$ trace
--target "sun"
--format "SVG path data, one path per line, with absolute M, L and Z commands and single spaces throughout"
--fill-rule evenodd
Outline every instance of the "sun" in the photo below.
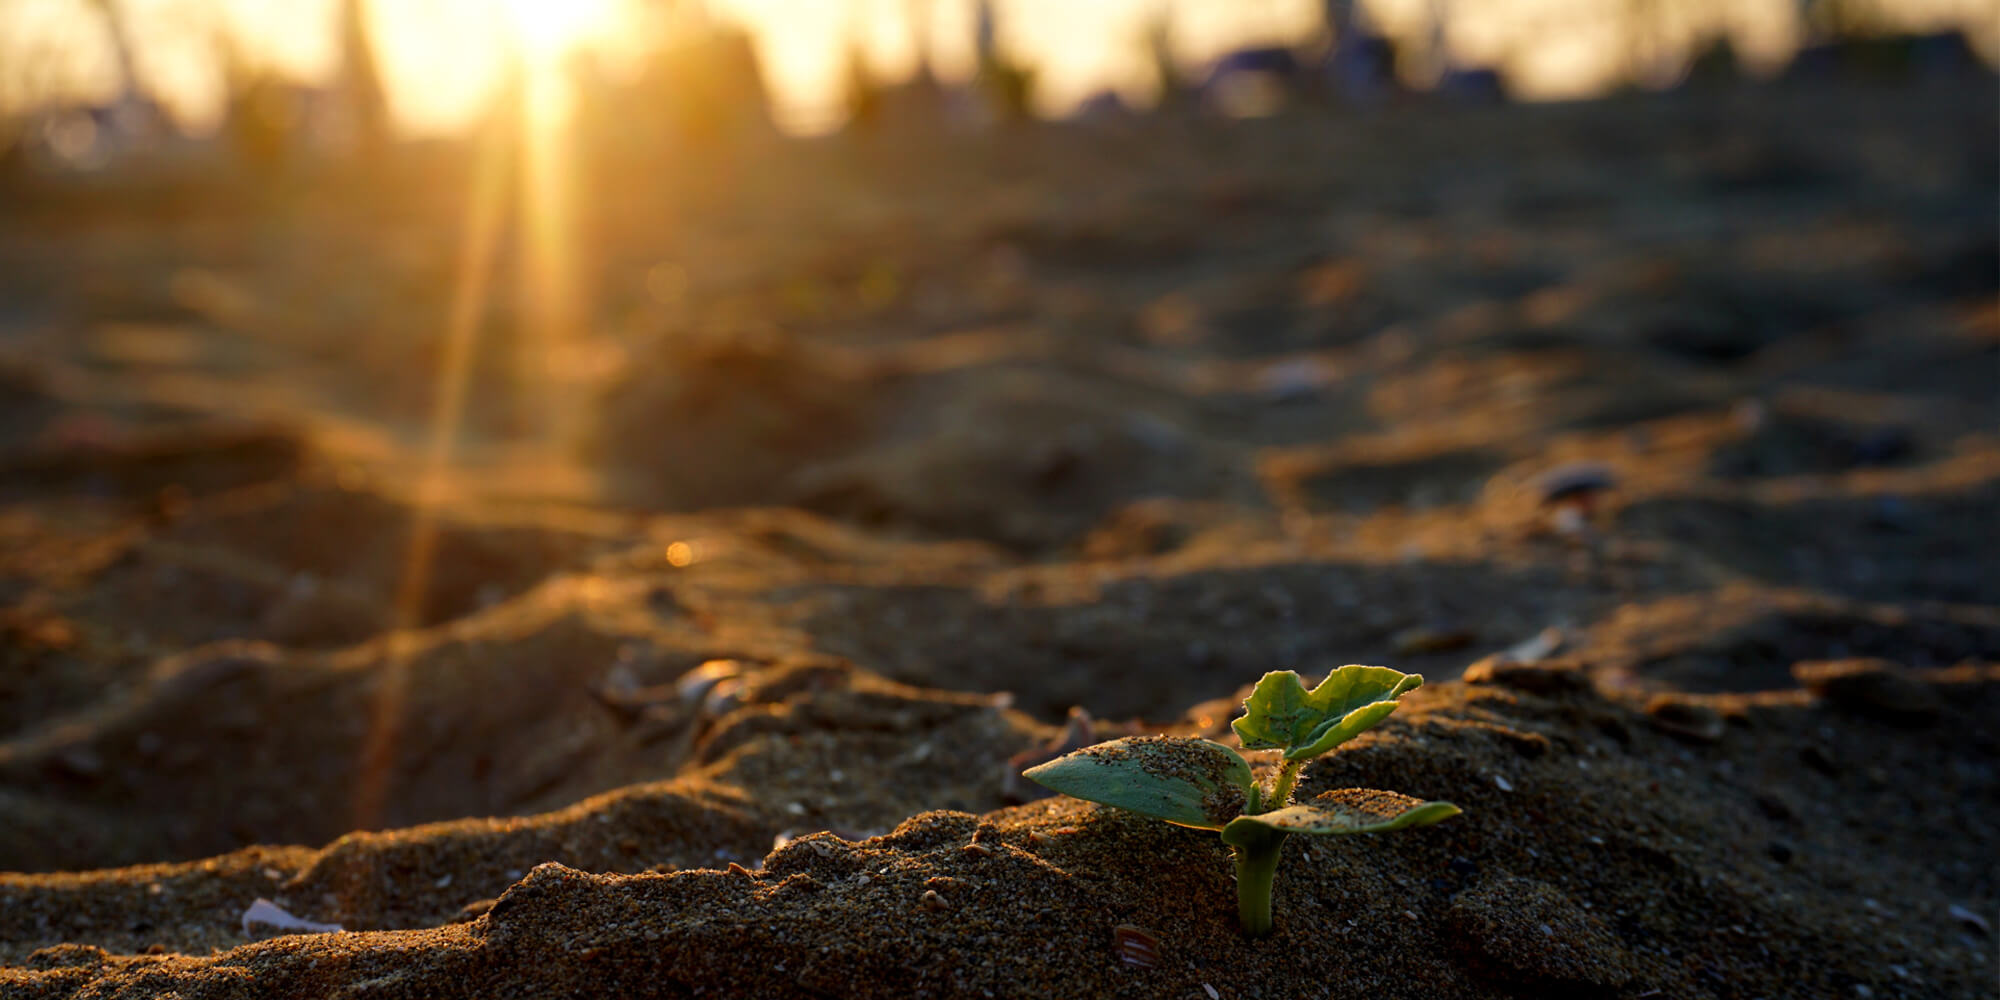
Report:
M 525 53 L 537 57 L 550 57 L 568 52 L 585 36 L 601 28 L 608 11 L 607 0 L 503 0 L 502 4 Z

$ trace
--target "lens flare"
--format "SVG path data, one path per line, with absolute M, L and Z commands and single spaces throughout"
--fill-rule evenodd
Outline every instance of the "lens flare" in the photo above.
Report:
M 410 535 L 394 604 L 395 620 L 378 683 L 371 697 L 368 733 L 363 745 L 354 798 L 354 827 L 371 830 L 383 825 L 407 705 L 410 661 L 415 652 L 409 631 L 423 620 L 436 544 L 437 514 L 448 485 L 450 456 L 461 427 L 479 325 L 485 314 L 496 247 L 504 219 L 508 132 L 491 128 L 480 147 L 467 206 L 463 241 L 443 346 L 422 468 L 416 490 Z
M 601 28 L 608 13 L 608 4 L 599 0 L 504 0 L 502 5 L 521 45 L 523 53 L 532 60 L 553 58 L 564 54 L 576 46 L 584 37 Z

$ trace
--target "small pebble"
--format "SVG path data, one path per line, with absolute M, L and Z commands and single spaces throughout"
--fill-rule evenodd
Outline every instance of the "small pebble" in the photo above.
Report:
M 1504 775 L 1494 775 L 1494 783 L 1499 789 L 1505 792 L 1510 792 L 1514 790 L 1512 784 Z
M 1943 700 L 1932 687 L 1913 676 L 1899 664 L 1881 659 L 1842 660 L 1798 662 L 1792 665 L 1791 672 L 1802 685 L 1835 707 L 1854 714 L 1903 725 L 1917 725 L 1933 719 L 1943 708 Z
M 1838 777 L 1841 771 L 1830 750 L 1818 744 L 1808 744 L 1799 751 L 1802 762 L 1816 771 L 1829 777 Z
M 1556 534 L 1572 537 L 1583 534 L 1590 530 L 1590 522 L 1584 519 L 1583 512 L 1573 505 L 1565 504 L 1557 508 L 1551 523 L 1556 528 Z
M 1661 731 L 1689 742 L 1705 744 L 1719 742 L 1724 732 L 1724 723 L 1719 712 L 1707 705 L 1670 695 L 1658 695 L 1647 703 L 1645 712 L 1653 726 Z
M 99 777 L 105 768 L 102 757 L 93 750 L 82 747 L 72 747 L 56 754 L 50 759 L 54 768 L 69 777 L 93 780 Z
M 1257 377 L 1259 393 L 1270 402 L 1283 402 L 1308 398 L 1336 379 L 1338 373 L 1332 366 L 1316 358 L 1297 358 L 1267 366 Z
M 1565 464 L 1546 471 L 1534 479 L 1533 486 L 1542 504 L 1547 505 L 1584 501 L 1597 494 L 1615 487 L 1616 480 L 1609 467 L 1599 462 L 1576 462 Z
M 1991 927 L 1988 921 L 1980 914 L 1966 907 L 1956 904 L 1950 904 L 1947 910 L 1948 915 L 1983 936 L 1991 936 Z
M 1446 626 L 1418 626 L 1401 631 L 1393 638 L 1392 643 L 1397 653 L 1404 656 L 1442 652 L 1463 648 L 1474 641 L 1474 635 L 1465 629 Z
M 1746 433 L 1752 433 L 1762 428 L 1768 416 L 1768 406 L 1760 400 L 1752 399 L 1739 400 L 1732 408 L 1730 418 L 1739 430 Z
M 1587 664 L 1571 660 L 1547 660 L 1537 652 L 1533 659 L 1524 658 L 1511 650 L 1482 658 L 1467 668 L 1462 677 L 1464 683 L 1500 685 L 1533 694 L 1550 695 L 1589 691 L 1591 687 Z
M 1921 518 L 1916 509 L 1905 499 L 1895 496 L 1878 497 L 1867 513 L 1867 521 L 1870 527 L 1890 531 L 1910 531 L 1920 526 Z

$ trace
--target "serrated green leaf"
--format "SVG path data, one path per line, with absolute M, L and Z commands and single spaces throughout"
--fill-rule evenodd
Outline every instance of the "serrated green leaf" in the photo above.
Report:
M 1129 810 L 1184 826 L 1218 831 L 1244 811 L 1254 781 L 1248 764 L 1231 748 L 1209 740 L 1180 737 L 1128 737 L 1086 748 L 1022 772 L 1027 778 L 1062 794 Z
M 1373 789 L 1350 788 L 1327 792 L 1305 803 L 1252 816 L 1241 816 L 1224 827 L 1221 839 L 1233 845 L 1267 838 L 1272 833 L 1296 833 L 1322 835 L 1383 832 L 1431 824 L 1461 813 L 1458 807 L 1448 802 L 1428 802 L 1398 793 Z
M 1328 751 L 1379 723 L 1396 709 L 1398 697 L 1422 684 L 1422 677 L 1379 666 L 1345 665 L 1330 673 L 1319 685 L 1308 691 L 1296 673 L 1289 670 L 1266 673 L 1245 701 L 1245 714 L 1231 723 L 1246 749 L 1283 749 L 1286 760 L 1310 759 Z

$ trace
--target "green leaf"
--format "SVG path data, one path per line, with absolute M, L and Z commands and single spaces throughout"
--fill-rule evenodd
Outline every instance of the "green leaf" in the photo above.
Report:
M 1327 792 L 1308 802 L 1252 816 L 1241 816 L 1224 827 L 1221 838 L 1231 846 L 1269 838 L 1270 834 L 1298 833 L 1322 835 L 1382 832 L 1431 824 L 1462 813 L 1458 807 L 1448 802 L 1428 802 L 1394 792 L 1373 789 L 1351 788 Z
M 1085 748 L 1023 772 L 1025 777 L 1051 789 L 1074 797 L 1126 809 L 1183 826 L 1219 830 L 1244 811 L 1254 780 L 1247 762 L 1231 748 L 1209 740 L 1180 737 L 1128 737 Z
M 1286 760 L 1310 759 L 1328 751 L 1379 723 L 1396 709 L 1398 696 L 1421 685 L 1423 677 L 1378 666 L 1345 665 L 1330 673 L 1318 686 L 1307 692 L 1297 674 L 1289 670 L 1266 673 L 1245 701 L 1245 714 L 1231 724 L 1245 747 L 1253 749 L 1284 748 Z

